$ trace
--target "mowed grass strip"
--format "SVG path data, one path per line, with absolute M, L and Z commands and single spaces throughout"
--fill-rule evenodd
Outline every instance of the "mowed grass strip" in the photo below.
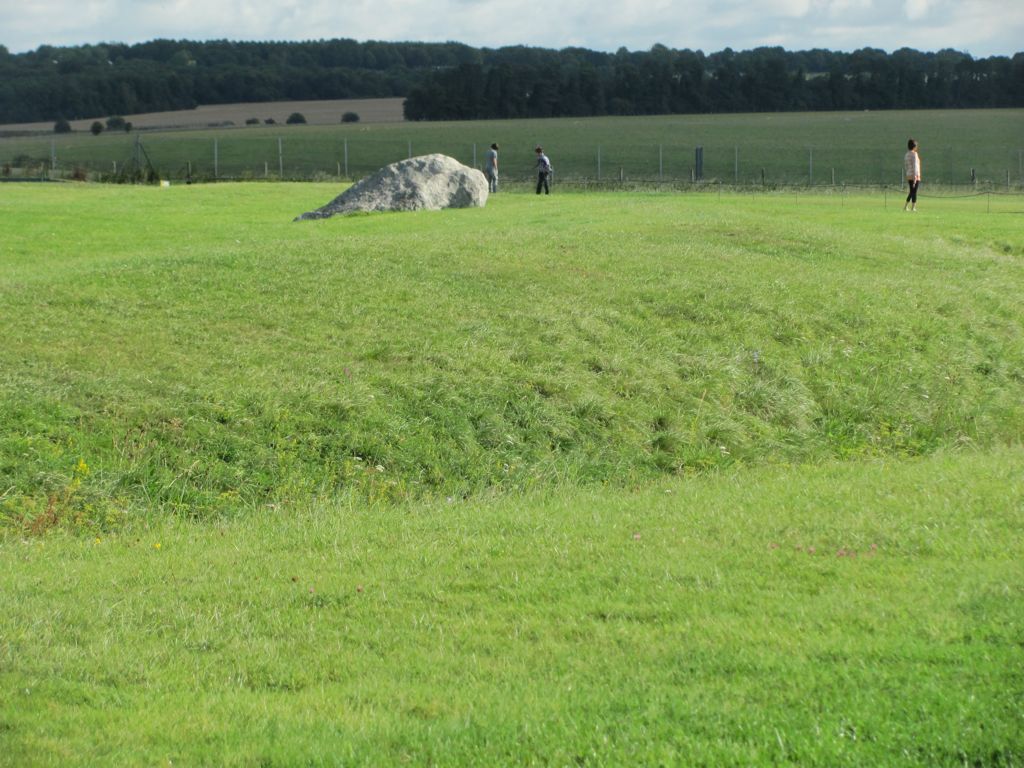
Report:
M 1019 198 L 934 200 L 923 195 L 919 214 L 902 213 L 894 200 L 876 196 L 610 194 L 496 195 L 484 209 L 362 216 L 294 224 L 292 217 L 329 201 L 339 190 L 331 185 L 235 185 L 146 189 L 55 185 L 6 188 L 0 206 L 5 223 L 0 320 L 0 512 L 10 525 L 40 529 L 66 523 L 103 528 L 155 509 L 209 517 L 343 493 L 373 501 L 525 490 L 568 482 L 624 485 L 731 466 L 929 453 L 941 448 L 1018 444 L 1024 424 L 1024 255 Z
M 665 481 L 638 492 L 569 489 L 500 500 L 381 506 L 315 503 L 214 524 L 165 518 L 139 523 L 111 536 L 6 537 L 0 548 L 0 765 L 608 765 L 1011 766 L 1024 759 L 1024 537 L 1024 454 L 1017 448 L 974 454 L 737 471 L 704 478 Z

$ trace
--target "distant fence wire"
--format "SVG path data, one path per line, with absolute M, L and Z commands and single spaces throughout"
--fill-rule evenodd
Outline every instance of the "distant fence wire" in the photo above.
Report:
M 319 139 L 268 137 L 143 138 L 137 134 L 120 145 L 109 145 L 102 151 L 82 145 L 58 149 L 52 141 L 48 157 L 0 154 L 0 178 L 71 178 L 113 182 L 139 181 L 140 158 L 146 159 L 147 178 L 183 182 L 233 180 L 356 181 L 393 162 L 418 155 L 442 152 L 472 167 L 482 168 L 485 146 L 400 139 L 379 140 Z M 606 147 L 580 145 L 546 148 L 555 167 L 555 182 L 585 188 L 610 188 L 635 185 L 697 187 L 710 184 L 750 188 L 903 185 L 902 154 L 871 147 L 783 148 L 766 146 L 680 145 L 659 144 Z M 928 186 L 1014 191 L 1024 191 L 1024 149 L 986 147 L 969 153 L 949 147 L 935 149 L 924 157 L 924 181 Z M 500 177 L 503 184 L 528 184 L 534 179 L 532 146 L 500 152 Z

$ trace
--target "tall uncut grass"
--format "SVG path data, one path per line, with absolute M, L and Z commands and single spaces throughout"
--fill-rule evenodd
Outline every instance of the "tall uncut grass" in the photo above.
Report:
M 1024 254 L 1017 198 L 923 201 L 916 215 L 879 196 L 557 195 L 496 195 L 484 209 L 366 216 L 297 223 L 291 218 L 332 198 L 334 186 L 185 186 L 160 189 L 59 186 L 7 189 L 0 204 L 8 228 L 1 285 L 0 469 L 5 517 L 24 521 L 70 515 L 100 526 L 138 508 L 175 510 L 192 516 L 342 493 L 372 500 L 465 495 L 570 482 L 624 485 L 725 467 L 865 456 L 927 454 L 939 448 L 1017 444 L 1024 424 Z

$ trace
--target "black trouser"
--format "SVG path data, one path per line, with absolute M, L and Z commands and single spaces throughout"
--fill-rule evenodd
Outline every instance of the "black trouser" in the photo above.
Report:
M 543 187 L 545 194 L 549 194 L 550 190 L 549 179 L 550 173 L 546 171 L 540 171 L 538 175 L 538 181 L 537 183 L 536 194 L 540 194 Z
M 911 203 L 916 206 L 918 188 L 920 184 L 920 180 L 908 180 L 909 191 L 906 200 L 907 203 Z

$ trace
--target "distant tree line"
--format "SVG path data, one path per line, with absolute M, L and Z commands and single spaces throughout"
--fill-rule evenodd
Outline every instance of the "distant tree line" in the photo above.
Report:
M 14 55 L 0 45 L 0 123 L 58 120 L 182 109 L 221 103 L 406 96 L 405 117 L 418 120 L 731 112 L 921 108 L 1024 107 L 1024 53 L 977 59 L 958 51 L 921 52 L 904 48 L 890 54 L 870 47 L 849 53 L 817 49 L 792 52 L 776 47 L 737 52 L 730 49 L 711 54 L 656 45 L 647 51 L 605 53 L 579 48 L 556 50 L 520 46 L 481 50 L 457 43 L 394 43 L 337 39 L 302 43 L 159 40 L 133 45 L 109 44 L 68 47 L 41 46 L 35 51 Z
M 338 39 L 303 43 L 158 40 L 135 45 L 109 44 L 68 47 L 42 46 L 32 52 L 13 54 L 0 45 L 0 123 L 44 121 L 186 109 L 202 105 L 231 103 L 405 96 L 433 71 L 480 60 L 477 51 L 458 43 L 380 43 Z
M 512 47 L 482 52 L 482 61 L 463 63 L 455 67 L 430 73 L 425 83 L 411 88 L 405 103 L 406 118 L 426 120 L 576 116 L 879 109 L 1024 107 L 1024 53 L 979 59 L 949 49 L 930 54 L 904 48 L 891 54 L 872 48 L 846 53 L 818 50 L 792 52 L 776 47 L 737 52 L 728 49 L 707 55 L 700 51 L 674 50 L 657 44 L 650 51 L 607 54 L 580 49 L 553 51 Z

